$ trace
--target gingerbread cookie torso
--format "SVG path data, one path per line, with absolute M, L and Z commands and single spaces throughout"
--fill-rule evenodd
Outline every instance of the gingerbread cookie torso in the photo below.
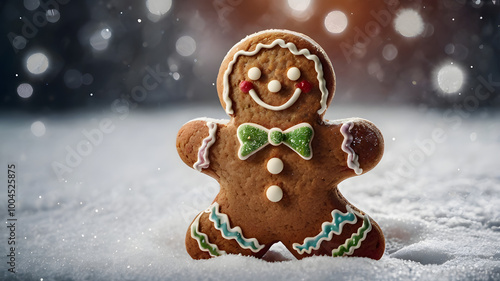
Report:
M 318 44 L 305 35 L 285 30 L 267 30 L 246 37 L 230 50 L 223 61 L 217 79 L 217 86 L 220 102 L 231 120 L 196 119 L 185 124 L 179 131 L 176 144 L 179 155 L 187 165 L 216 179 L 220 185 L 220 191 L 210 206 L 195 217 L 186 234 L 186 249 L 193 259 L 203 259 L 226 254 L 239 254 L 262 257 L 275 242 L 282 242 L 297 259 L 314 255 L 353 256 L 380 259 L 384 252 L 385 242 L 381 229 L 369 216 L 349 203 L 340 193 L 337 186 L 344 179 L 367 172 L 381 160 L 384 147 L 383 137 L 377 128 L 367 120 L 354 118 L 331 121 L 324 120 L 323 116 L 334 95 L 335 77 L 330 60 Z

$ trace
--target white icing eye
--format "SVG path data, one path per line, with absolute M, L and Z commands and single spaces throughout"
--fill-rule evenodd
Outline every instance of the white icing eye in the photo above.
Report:
M 281 89 L 281 83 L 277 80 L 273 80 L 268 83 L 268 90 L 271 92 L 275 93 L 280 91 Z
M 256 67 L 253 67 L 249 69 L 248 74 L 249 79 L 253 80 L 257 80 L 261 77 L 261 73 L 260 69 Z
M 293 67 L 289 69 L 287 73 L 287 77 L 292 81 L 295 81 L 300 78 L 301 74 L 300 70 L 296 67 Z

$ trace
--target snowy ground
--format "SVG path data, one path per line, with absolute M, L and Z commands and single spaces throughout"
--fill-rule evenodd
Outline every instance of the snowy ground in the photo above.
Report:
M 500 114 L 476 109 L 455 112 L 396 106 L 342 105 L 334 103 L 327 112 L 328 119 L 358 116 L 369 119 L 379 126 L 386 138 L 386 151 L 382 162 L 370 173 L 341 183 L 341 191 L 351 202 L 371 215 L 381 226 L 386 236 L 387 251 L 380 261 L 356 258 L 339 258 L 315 257 L 297 261 L 282 247 L 274 247 L 263 260 L 239 256 L 226 256 L 206 261 L 193 261 L 184 250 L 185 231 L 196 213 L 206 208 L 218 191 L 216 182 L 184 165 L 178 157 L 175 148 L 175 134 L 182 124 L 193 118 L 202 116 L 225 118 L 220 106 L 173 108 L 152 112 L 133 110 L 128 115 L 116 113 L 82 113 L 43 117 L 19 114 L 0 115 L 0 217 L 5 221 L 9 218 L 7 208 L 7 164 L 16 164 L 15 255 L 15 274 L 9 272 L 8 258 L 10 230 L 5 226 L 0 232 L 0 279 L 25 280 L 206 280 L 294 280 L 298 279 L 363 280 L 500 280 L 500 130 Z M 59 176 L 54 170 L 53 165 L 58 167 Z

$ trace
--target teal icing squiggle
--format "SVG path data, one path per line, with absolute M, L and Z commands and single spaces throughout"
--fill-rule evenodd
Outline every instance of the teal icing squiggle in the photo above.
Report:
M 347 223 L 351 224 L 355 224 L 357 222 L 357 218 L 355 214 L 348 208 L 347 213 L 342 213 L 338 210 L 332 211 L 332 222 L 324 222 L 322 225 L 322 231 L 317 235 L 313 237 L 309 237 L 305 238 L 303 244 L 295 243 L 291 246 L 300 254 L 302 254 L 305 252 L 310 254 L 312 250 L 318 250 L 322 241 L 330 241 L 334 234 L 339 235 L 342 231 L 343 226 Z
M 215 228 L 219 230 L 225 239 L 232 239 L 237 241 L 240 246 L 245 249 L 249 249 L 254 252 L 258 252 L 264 248 L 264 245 L 260 245 L 256 238 L 244 238 L 241 228 L 237 226 L 233 228 L 230 227 L 229 220 L 227 215 L 219 212 L 219 205 L 215 201 L 209 209 L 210 214 L 209 218 L 214 224 Z

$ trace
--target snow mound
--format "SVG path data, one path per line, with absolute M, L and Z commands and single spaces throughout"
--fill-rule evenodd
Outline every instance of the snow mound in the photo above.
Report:
M 387 248 L 384 257 L 379 261 L 360 258 L 341 258 L 313 257 L 298 261 L 279 243 L 262 259 L 231 255 L 204 261 L 193 261 L 184 250 L 185 231 L 194 216 L 210 204 L 218 190 L 217 182 L 184 165 L 176 154 L 175 135 L 184 122 L 197 117 L 225 118 L 220 107 L 177 107 L 155 112 L 133 111 L 127 114 L 81 113 L 70 115 L 35 117 L 31 115 L 13 114 L 0 116 L 0 156 L 1 162 L 0 183 L 7 184 L 7 164 L 16 164 L 16 188 L 15 274 L 8 271 L 9 231 L 4 226 L 0 239 L 3 251 L 0 267 L 0 279 L 9 280 L 261 280 L 500 280 L 500 173 L 498 169 L 498 156 L 500 152 L 500 120 L 498 113 L 478 111 L 468 117 L 449 118 L 444 112 L 413 108 L 364 107 L 356 105 L 345 105 L 341 107 L 332 106 L 327 112 L 327 119 L 361 116 L 374 122 L 385 135 L 386 151 L 382 162 L 368 174 L 345 181 L 340 186 L 342 192 L 352 203 L 372 216 L 381 226 L 386 236 Z M 5 188 L 0 203 L 4 222 L 9 218 Z M 45 131 L 32 131 L 32 124 L 37 121 L 44 123 Z

